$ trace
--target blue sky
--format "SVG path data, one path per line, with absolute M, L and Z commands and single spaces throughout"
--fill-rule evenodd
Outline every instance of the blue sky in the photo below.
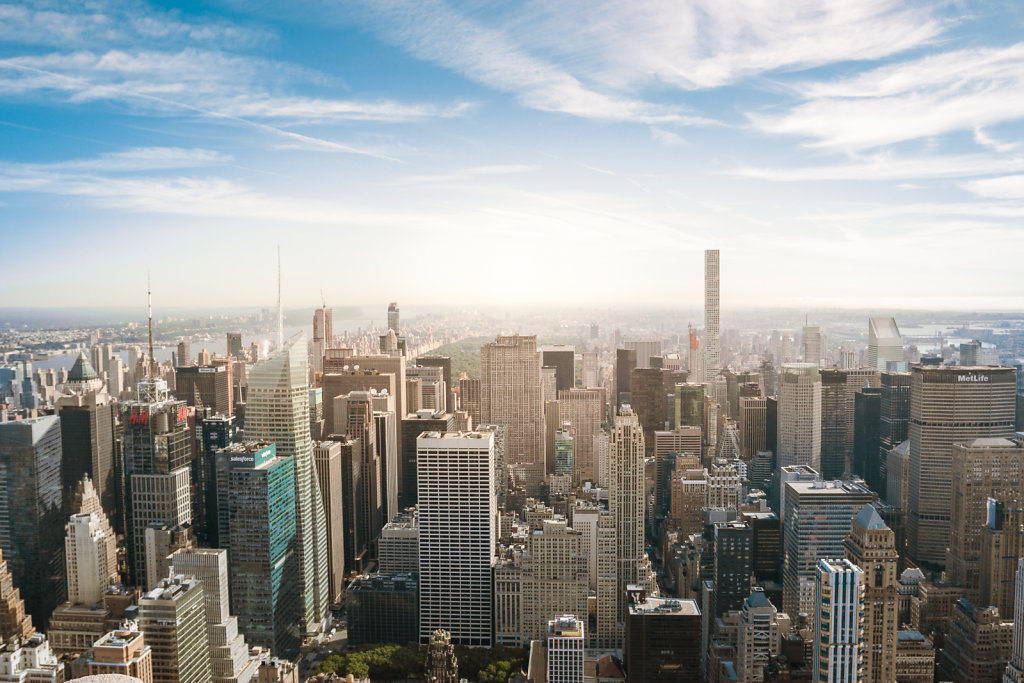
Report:
M 894 0 L 765 0 L 440 2 L 336 1 L 157 3 L 91 0 L 0 4 L 0 228 L 5 256 L 2 304 L 34 306 L 128 305 L 136 302 L 148 267 L 156 295 L 169 305 L 262 305 L 274 300 L 275 247 L 282 244 L 287 305 L 314 304 L 322 288 L 334 303 L 484 304 L 694 306 L 702 299 L 702 249 L 722 249 L 723 306 L 1024 309 L 1024 4 L 1014 1 L 916 3 Z

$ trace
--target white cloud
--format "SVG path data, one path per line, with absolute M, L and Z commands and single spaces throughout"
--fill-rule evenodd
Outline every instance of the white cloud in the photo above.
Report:
M 370 8 L 379 14 L 378 26 L 381 32 L 419 58 L 438 63 L 488 87 L 514 94 L 525 106 L 544 111 L 559 112 L 602 121 L 634 121 L 646 123 L 713 124 L 711 120 L 689 114 L 681 108 L 653 104 L 639 99 L 590 88 L 569 71 L 552 62 L 532 55 L 501 28 L 491 28 L 460 14 L 438 0 L 412 5 L 381 0 L 370 3 Z M 563 35 L 575 29 L 570 25 L 580 17 L 573 14 L 561 17 L 569 23 L 558 27 Z
M 1001 177 L 971 180 L 963 184 L 965 188 L 973 193 L 987 198 L 1004 199 L 1024 199 L 1024 175 L 1011 175 Z M 1024 216 L 1023 210 L 1020 216 Z
M 788 0 L 782 3 L 759 0 L 621 0 L 552 2 L 532 0 L 524 11 L 511 14 L 512 32 L 519 41 L 541 53 L 557 55 L 563 63 L 571 64 L 581 77 L 627 92 L 659 81 L 687 89 L 715 88 L 752 76 L 781 69 L 800 69 L 843 61 L 879 59 L 925 44 L 943 32 L 943 25 L 931 16 L 931 9 L 893 0 Z
M 651 131 L 652 139 L 668 147 L 677 147 L 689 144 L 683 137 L 673 132 L 657 127 L 651 127 Z
M 830 82 L 806 83 L 796 87 L 806 101 L 779 115 L 751 114 L 750 119 L 756 128 L 769 133 L 799 136 L 810 140 L 809 146 L 855 151 L 912 140 L 930 138 L 958 130 L 979 128 L 1024 117 L 1019 94 L 1024 90 L 1024 43 L 1003 48 L 975 48 L 953 51 L 878 68 L 854 77 Z
M 856 161 L 829 165 L 785 168 L 747 167 L 737 167 L 723 172 L 729 175 L 773 181 L 801 182 L 808 181 L 840 181 L 847 180 L 886 181 L 904 179 L 957 178 L 1024 170 L 1024 157 L 995 156 L 990 154 L 944 155 L 899 158 L 889 153 L 880 153 L 862 157 L 858 157 Z
M 156 10 L 143 4 L 124 0 L 23 0 L 17 3 L 0 3 L 0 43 L 51 46 L 63 49 L 105 45 L 115 42 L 126 45 L 143 45 L 158 41 L 166 44 L 193 43 L 198 42 L 227 47 L 261 44 L 272 38 L 264 32 L 205 15 L 201 22 L 183 21 L 179 12 Z

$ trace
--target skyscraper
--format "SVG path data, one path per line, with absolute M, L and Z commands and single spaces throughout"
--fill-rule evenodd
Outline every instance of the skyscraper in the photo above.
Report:
M 891 372 L 901 369 L 899 366 L 904 362 L 903 351 L 903 340 L 894 318 L 890 317 L 869 317 L 868 367 L 883 372 Z M 890 367 L 888 363 L 896 363 L 897 367 Z
M 227 551 L 220 549 L 197 548 L 177 551 L 172 556 L 171 574 L 189 576 L 202 581 L 208 642 L 211 663 L 212 683 L 238 683 L 251 680 L 256 670 L 257 662 L 249 656 L 249 650 L 244 637 L 238 632 L 238 619 L 230 614 Z
M 950 504 L 949 477 L 954 442 L 986 437 L 1012 437 L 1014 432 L 1016 378 L 1011 367 L 970 367 L 935 365 L 918 365 L 912 369 L 909 436 L 908 553 L 912 561 L 938 569 L 945 566 L 945 550 L 950 534 Z
M 741 455 L 749 461 L 759 452 L 766 450 L 766 428 L 767 400 L 763 397 L 739 397 L 739 419 L 741 443 Z
M 217 480 L 219 537 L 221 544 L 227 548 L 231 567 L 230 592 L 240 628 L 251 645 L 269 648 L 276 656 L 292 658 L 298 653 L 301 635 L 299 625 L 303 607 L 299 602 L 301 580 L 296 541 L 295 462 L 293 458 L 279 457 L 273 444 L 250 442 L 228 446 L 217 454 Z
M 577 485 L 586 480 L 597 482 L 598 470 L 596 443 L 601 426 L 605 395 L 604 388 L 572 388 L 559 393 L 559 417 L 563 423 L 568 422 L 575 432 L 574 443 L 574 475 L 573 482 Z
M 616 349 L 615 380 L 615 410 L 621 405 L 630 403 L 631 399 L 631 384 L 632 372 L 637 366 L 637 354 L 635 349 L 621 349 Z
M 835 479 L 842 476 L 846 467 L 845 457 L 846 445 L 846 380 L 841 370 L 832 369 L 820 370 L 821 390 L 821 442 L 820 471 L 824 479 Z
M 864 506 L 854 519 L 845 542 L 846 559 L 863 569 L 864 597 L 863 609 L 864 633 L 863 642 L 864 672 L 863 683 L 886 683 L 895 680 L 898 621 L 898 590 L 897 567 L 899 558 L 896 550 L 894 533 L 883 521 L 874 506 L 869 504 Z
M 815 631 L 814 664 L 814 680 L 832 683 L 859 683 L 866 680 L 864 674 L 863 642 L 864 634 L 864 591 L 862 570 L 848 560 L 821 559 L 817 566 L 816 603 L 817 627 Z
M 209 683 L 212 679 L 203 584 L 199 579 L 174 576 L 162 580 L 155 589 L 145 594 L 139 601 L 138 620 L 140 630 L 145 633 L 145 641 L 152 649 L 154 683 Z
M 821 467 L 821 438 L 822 386 L 818 365 L 811 363 L 789 363 L 783 365 L 778 388 L 778 451 L 776 461 L 777 467 L 796 465 L 807 465 L 819 472 Z
M 302 628 L 304 633 L 314 633 L 329 614 L 329 579 L 326 518 L 314 465 L 309 425 L 306 342 L 304 334 L 298 333 L 249 371 L 245 426 L 247 438 L 276 444 L 277 456 L 294 458 L 295 469 L 297 538 L 301 580 Z
M 802 612 L 810 615 L 815 613 L 815 579 L 819 559 L 844 557 L 844 541 L 850 531 L 853 517 L 866 505 L 872 502 L 874 494 L 857 482 L 821 481 L 788 481 L 784 483 L 783 550 L 783 610 L 793 616 Z
M 494 434 L 490 432 L 426 432 L 418 438 L 417 444 L 420 587 L 420 641 L 427 644 L 436 630 L 444 628 L 450 632 L 452 642 L 465 645 L 489 647 L 492 643 L 494 632 L 492 620 L 493 592 L 492 568 L 495 561 L 496 525 L 497 509 L 494 486 Z
M 541 348 L 543 366 L 556 368 L 556 390 L 559 392 L 575 387 L 575 348 L 571 345 L 558 344 L 556 345 L 546 345 Z
M 612 424 L 609 460 L 609 509 L 614 517 L 616 526 L 616 560 L 618 619 L 623 622 L 627 613 L 626 588 L 631 585 L 641 585 L 648 593 L 653 594 L 655 587 L 650 562 L 646 554 L 644 540 L 646 497 L 644 462 L 644 436 L 639 420 L 628 405 L 621 407 Z
M 806 363 L 812 363 L 820 366 L 823 355 L 822 334 L 819 326 L 805 325 L 802 329 L 802 343 L 803 361 Z
M 145 586 L 148 575 L 145 538 L 146 529 L 152 524 L 164 524 L 172 527 L 192 523 L 190 467 L 192 440 L 187 421 L 188 409 L 185 402 L 172 399 L 164 379 L 147 377 L 139 382 L 138 397 L 122 404 L 122 421 L 124 428 L 122 438 L 128 523 L 127 541 L 131 572 L 135 585 Z
M 966 588 L 966 598 L 978 604 L 980 596 L 979 568 L 982 530 L 987 521 L 987 500 L 992 497 L 1004 503 L 1020 505 L 1024 504 L 1024 441 L 990 437 L 954 443 L 952 449 L 951 491 L 946 490 L 950 516 L 950 532 L 946 560 L 948 580 L 951 584 Z
M 719 250 L 705 250 L 705 297 L 704 310 L 705 314 L 704 337 L 705 346 L 704 353 L 704 382 L 711 384 L 719 373 L 721 365 L 720 352 L 720 294 L 719 290 L 720 280 L 720 257 Z
M 543 393 L 541 379 L 541 354 L 537 349 L 536 336 L 497 336 L 495 342 L 485 344 L 481 349 L 481 423 L 502 424 L 507 426 L 506 464 L 526 466 L 528 490 L 539 487 L 544 478 L 545 448 Z
M 6 511 L 0 517 L 0 545 L 16 586 L 20 588 L 26 609 L 40 628 L 45 629 L 53 610 L 65 600 L 63 527 L 64 516 L 60 465 L 62 451 L 60 421 L 55 415 L 0 423 L 0 510 Z
M 119 496 L 114 457 L 114 408 L 101 380 L 84 354 L 80 354 L 68 374 L 68 381 L 64 386 L 64 395 L 56 399 L 57 412 L 60 417 L 62 452 L 61 463 L 61 479 L 66 506 L 78 482 L 87 474 L 94 484 L 103 506 L 114 518 L 116 527 L 120 528 L 124 523 L 117 513 L 124 510 Z
M 343 491 L 343 480 L 341 446 L 338 442 L 326 441 L 317 444 L 314 448 L 314 456 L 320 491 L 323 501 L 327 526 L 329 584 L 329 598 L 332 604 L 339 604 L 344 594 L 344 529 L 343 506 L 341 498 Z
M 598 353 L 593 351 L 587 351 L 582 353 L 582 366 L 581 387 L 595 387 L 599 386 L 600 379 L 599 370 L 599 360 Z

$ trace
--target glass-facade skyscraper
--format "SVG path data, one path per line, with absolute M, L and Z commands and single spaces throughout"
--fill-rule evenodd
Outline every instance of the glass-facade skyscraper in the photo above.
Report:
M 0 423 L 0 546 L 28 612 L 39 630 L 45 629 L 52 611 L 66 600 L 63 533 L 64 529 L 63 503 L 60 468 L 62 447 L 60 421 L 55 415 Z
M 241 630 L 250 645 L 270 648 L 276 656 L 292 658 L 297 655 L 301 639 L 299 623 L 301 612 L 295 493 L 295 459 L 278 456 L 274 444 L 248 442 L 231 445 L 217 453 L 218 535 L 229 555 L 231 604 Z
M 249 371 L 245 426 L 246 438 L 276 444 L 277 456 L 294 458 L 296 520 L 299 562 L 301 614 L 300 621 L 303 633 L 314 633 L 329 614 L 329 578 L 326 517 L 315 471 L 309 421 L 308 363 L 306 336 L 300 333 L 287 340 L 266 359 L 258 363 Z

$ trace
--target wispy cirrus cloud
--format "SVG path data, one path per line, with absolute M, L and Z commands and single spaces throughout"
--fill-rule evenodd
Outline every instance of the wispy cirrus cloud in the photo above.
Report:
M 681 106 L 649 101 L 636 94 L 649 87 L 667 85 L 687 91 L 720 87 L 770 71 L 806 68 L 836 62 L 883 58 L 930 42 L 945 29 L 927 6 L 910 6 L 894 0 L 795 0 L 785 3 L 765 3 L 758 0 L 672 2 L 660 0 L 578 0 L 554 3 L 539 0 L 492 5 L 486 14 L 472 3 L 447 3 L 435 0 L 415 4 L 374 0 L 365 4 L 375 30 L 419 58 L 434 62 L 496 90 L 512 93 L 527 107 L 606 121 L 634 121 L 651 124 L 705 125 L 714 122 Z
M 69 48 L 107 45 L 111 43 L 138 45 L 159 41 L 166 44 L 189 43 L 207 43 L 225 47 L 234 47 L 263 44 L 274 39 L 266 31 L 239 25 L 217 17 L 207 16 L 198 21 L 183 19 L 179 11 L 157 9 L 138 2 L 122 0 L 25 0 L 17 3 L 0 3 L 0 42 L 19 45 L 31 45 Z
M 1024 89 L 1024 42 L 1009 46 L 962 49 L 883 66 L 852 77 L 832 81 L 806 82 L 795 87 L 804 101 L 781 114 L 750 114 L 750 120 L 757 129 L 768 133 L 803 137 L 809 146 L 847 151 L 865 150 L 907 141 L 943 135 L 958 130 L 977 130 L 985 126 L 1024 118 L 1019 95 Z
M 568 70 L 530 53 L 501 28 L 489 27 L 462 14 L 440 0 L 429 0 L 415 5 L 385 1 L 370 3 L 379 32 L 418 58 L 440 64 L 488 87 L 515 95 L 525 106 L 543 111 L 564 113 L 602 121 L 633 121 L 652 124 L 714 124 L 714 120 L 692 114 L 683 108 L 655 104 L 639 99 L 589 87 Z

